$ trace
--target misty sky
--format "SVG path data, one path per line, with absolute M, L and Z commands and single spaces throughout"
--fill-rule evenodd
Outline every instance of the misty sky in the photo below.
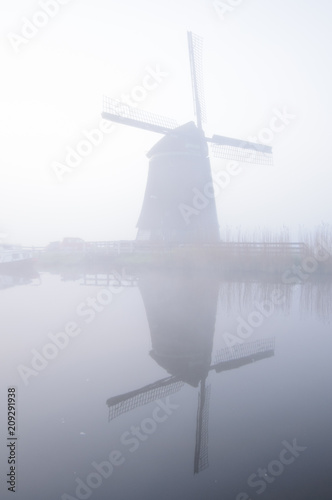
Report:
M 332 5 L 326 0 L 317 3 L 307 0 L 251 0 L 219 2 L 219 11 L 213 0 L 129 0 L 122 2 L 111 0 L 61 0 L 61 6 L 53 0 L 13 0 L 0 4 L 1 45 L 0 182 L 0 236 L 10 242 L 40 245 L 69 236 L 77 236 L 89 240 L 131 239 L 136 237 L 136 224 L 143 199 L 148 169 L 146 153 L 161 136 L 116 124 L 102 135 L 102 141 L 60 180 L 54 170 L 55 161 L 66 166 L 66 158 L 91 131 L 101 126 L 102 98 L 104 94 L 116 98 L 130 98 L 136 107 L 174 118 L 181 124 L 193 119 L 190 74 L 187 45 L 187 29 L 204 38 L 204 69 L 207 110 L 206 132 L 244 139 L 260 136 L 269 140 L 274 152 L 274 167 L 242 164 L 241 171 L 218 195 L 217 204 L 220 226 L 241 227 L 245 230 L 266 226 L 275 229 L 285 225 L 295 229 L 300 225 L 309 228 L 332 220 L 331 123 L 332 112 L 331 33 Z M 226 169 L 229 162 L 211 158 L 212 170 Z M 237 6 L 222 14 L 221 4 Z M 27 19 L 43 26 L 34 28 L 27 24 Z

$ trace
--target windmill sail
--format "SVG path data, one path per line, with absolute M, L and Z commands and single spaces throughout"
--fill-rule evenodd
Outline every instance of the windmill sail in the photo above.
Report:
M 191 73 L 192 88 L 195 114 L 197 122 L 197 127 L 202 130 L 202 122 L 206 122 L 206 113 L 203 80 L 203 74 L 202 51 L 203 43 L 202 38 L 188 31 L 188 37 L 189 53 Z
M 215 362 L 210 368 L 218 372 L 239 367 L 274 355 L 275 345 L 275 337 L 270 339 L 262 339 L 229 348 L 221 349 L 216 353 Z
M 180 376 L 170 376 L 143 387 L 139 389 L 109 398 L 106 403 L 109 408 L 109 421 L 124 413 L 159 399 L 164 398 L 180 390 L 183 386 L 184 382 Z M 237 368 L 256 361 L 274 356 L 275 338 L 259 340 L 231 348 L 223 349 L 217 352 L 214 364 L 210 366 L 209 371 L 214 369 L 217 373 L 227 370 Z M 206 398 L 205 391 L 201 383 L 200 407 L 208 406 L 209 393 Z M 203 414 L 206 415 L 208 409 L 199 411 L 203 418 Z
M 212 152 L 214 156 L 242 162 L 255 163 L 265 165 L 273 165 L 272 148 L 269 146 L 252 142 L 225 137 L 217 135 L 213 135 L 212 139 L 207 139 L 212 145 Z
M 162 134 L 166 134 L 178 126 L 175 120 L 157 114 L 134 108 L 120 101 L 104 96 L 103 103 L 103 109 L 102 118 L 119 123 L 143 129 Z
M 177 377 L 171 376 L 133 391 L 107 399 L 106 403 L 109 408 L 109 421 L 119 416 L 120 415 L 138 407 L 148 404 L 156 400 L 164 398 L 180 390 L 185 383 Z
M 211 387 L 211 385 L 205 386 L 205 380 L 201 380 L 201 387 L 198 400 L 197 422 L 196 427 L 196 438 L 194 462 L 194 473 L 196 474 L 209 467 L 208 456 L 208 426 L 209 410 L 209 406 Z

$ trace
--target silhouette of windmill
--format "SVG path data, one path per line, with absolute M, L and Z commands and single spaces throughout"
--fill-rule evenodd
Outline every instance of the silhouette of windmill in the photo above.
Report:
M 267 165 L 272 163 L 272 149 L 268 146 L 218 135 L 206 138 L 202 127 L 206 114 L 203 87 L 202 56 L 202 38 L 188 31 L 188 38 L 194 108 L 196 123 L 192 121 L 180 126 L 174 121 L 158 115 L 133 108 L 114 99 L 104 97 L 102 117 L 108 120 L 165 135 L 162 139 L 154 145 L 147 155 L 150 161 L 146 189 L 140 216 L 137 225 L 138 229 L 137 240 L 159 241 L 183 243 L 216 242 L 220 240 L 218 222 L 208 150 L 208 144 L 212 144 L 212 151 L 215 156 L 244 162 L 263 164 Z M 193 208 L 195 197 L 209 190 L 209 203 L 200 209 Z
M 167 377 L 133 391 L 109 398 L 106 403 L 109 408 L 109 421 L 128 411 L 166 397 L 180 390 L 183 386 L 185 382 L 195 387 L 200 386 L 197 415 L 196 432 L 196 439 L 194 461 L 194 471 L 195 475 L 208 467 L 208 418 L 209 414 L 210 386 L 205 384 L 210 371 L 214 370 L 218 373 L 229 370 L 239 368 L 257 361 L 274 356 L 275 342 L 275 338 L 259 340 L 230 348 L 222 349 L 217 351 L 214 363 L 209 366 L 202 372 L 202 367 L 198 366 L 200 380 L 195 380 L 197 377 L 194 370 L 198 367 L 193 366 L 192 373 L 186 372 L 182 375 Z

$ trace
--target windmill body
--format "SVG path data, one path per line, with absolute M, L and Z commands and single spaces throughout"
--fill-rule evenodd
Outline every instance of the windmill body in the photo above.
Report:
M 179 127 L 173 120 L 133 108 L 113 99 L 104 98 L 103 118 L 123 124 L 165 135 L 148 153 L 149 169 L 146 189 L 140 216 L 138 222 L 137 240 L 156 241 L 170 243 L 208 243 L 219 242 L 219 229 L 208 150 L 208 144 L 212 145 L 214 155 L 224 158 L 252 163 L 268 164 L 272 162 L 271 147 L 246 141 L 215 135 L 210 138 L 205 137 L 202 124 L 205 120 L 205 111 L 202 78 L 202 39 L 188 31 L 189 54 L 194 108 L 196 123 L 190 122 Z
M 219 229 L 207 145 L 202 133 L 193 122 L 189 122 L 164 136 L 148 153 L 149 163 L 149 170 L 145 194 L 141 212 L 138 222 L 138 229 L 137 240 L 143 240 L 196 243 L 201 242 L 215 242 L 219 240 Z M 209 196 L 208 203 L 202 193 L 209 187 Z
M 198 272 L 193 275 L 179 272 L 179 270 L 166 269 L 167 271 L 147 271 L 140 274 L 138 285 L 144 304 L 150 331 L 151 341 L 151 347 L 150 356 L 173 377 L 179 377 L 188 384 L 194 387 L 198 387 L 200 381 L 208 375 L 210 369 L 218 301 L 219 283 L 218 278 L 207 272 Z

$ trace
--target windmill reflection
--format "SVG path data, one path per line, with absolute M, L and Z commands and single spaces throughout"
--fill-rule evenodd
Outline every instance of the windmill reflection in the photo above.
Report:
M 196 431 L 196 441 L 194 463 L 194 473 L 198 473 L 208 467 L 208 426 L 210 387 L 207 383 L 209 372 L 213 370 L 217 373 L 238 368 L 274 355 L 274 338 L 250 342 L 235 348 L 222 349 L 217 352 L 212 363 L 213 340 L 215 327 L 219 287 L 219 280 L 214 276 L 203 273 L 182 273 L 178 270 L 163 272 L 145 272 L 140 275 L 138 283 L 145 307 L 151 336 L 152 348 L 150 355 L 158 364 L 168 372 L 169 376 L 133 391 L 112 397 L 107 400 L 110 420 L 126 412 L 154 401 L 168 396 L 180 390 L 184 384 L 199 388 Z

